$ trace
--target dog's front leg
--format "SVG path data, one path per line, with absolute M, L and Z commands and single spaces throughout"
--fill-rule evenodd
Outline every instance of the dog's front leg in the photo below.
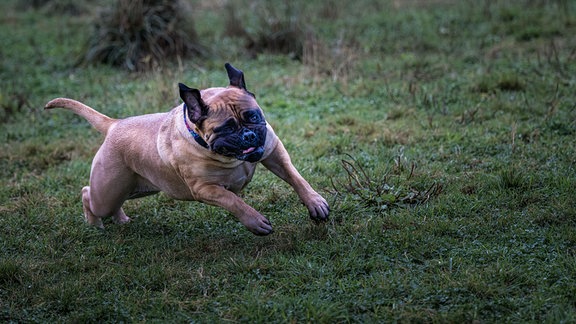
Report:
M 232 192 L 218 185 L 205 185 L 194 191 L 196 200 L 209 204 L 222 207 L 238 218 L 238 219 L 248 230 L 257 235 L 267 235 L 272 233 L 272 227 L 270 221 L 249 205 L 245 203 L 242 199 Z
M 264 166 L 276 175 L 291 185 L 307 208 L 311 218 L 315 221 L 324 221 L 328 219 L 330 209 L 326 200 L 312 188 L 308 182 L 301 176 L 291 162 L 290 156 L 284 147 L 281 141 L 278 141 L 276 146 L 271 154 L 265 159 L 261 161 Z

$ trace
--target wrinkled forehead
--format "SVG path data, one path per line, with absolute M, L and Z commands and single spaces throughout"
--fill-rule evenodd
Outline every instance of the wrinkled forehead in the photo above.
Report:
M 256 101 L 249 93 L 241 89 L 233 87 L 229 87 L 227 88 L 210 88 L 201 91 L 201 97 L 205 104 L 208 105 L 208 119 L 220 123 L 225 122 L 227 118 L 234 117 L 241 121 L 242 112 L 253 109 L 261 110 Z
M 258 105 L 255 99 L 250 94 L 243 90 L 238 88 L 232 87 L 226 88 L 209 88 L 201 91 L 201 96 L 203 101 L 211 108 L 216 108 L 222 106 L 236 106 L 244 108 L 258 108 Z

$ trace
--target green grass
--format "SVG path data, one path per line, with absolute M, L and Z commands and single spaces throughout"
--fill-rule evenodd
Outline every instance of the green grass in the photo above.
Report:
M 104 66 L 73 67 L 90 33 L 90 20 L 98 16 L 91 1 L 81 5 L 89 10 L 75 16 L 22 6 L 15 0 L 2 2 L 0 20 L 0 179 L 0 322 L 42 322 L 538 322 L 576 322 L 576 199 L 576 135 L 576 3 L 569 1 L 379 1 L 303 3 L 295 13 L 315 33 L 322 56 L 300 62 L 281 55 L 264 54 L 247 58 L 240 39 L 225 35 L 225 9 L 199 0 L 193 13 L 199 40 L 214 53 L 200 63 L 184 61 L 135 75 Z M 124 209 L 135 221 L 120 227 L 107 220 L 104 232 L 90 227 L 83 222 L 80 190 L 88 181 L 91 160 L 102 139 L 84 120 L 64 111 L 43 111 L 42 106 L 55 96 L 77 98 L 115 118 L 167 110 L 178 104 L 177 81 L 199 88 L 227 85 L 223 64 L 227 61 L 244 70 L 248 84 L 304 177 L 328 199 L 333 208 L 330 222 L 315 226 L 289 186 L 261 167 L 243 197 L 272 221 L 276 232 L 267 237 L 254 237 L 224 210 L 196 203 L 175 201 L 159 195 L 128 202 Z M 442 191 L 419 204 L 390 204 L 389 192 L 374 197 L 385 180 L 403 193 L 426 190 L 437 183 Z M 348 174 L 341 161 L 352 159 L 366 171 L 372 182 L 365 182 L 366 199 L 346 189 Z M 248 2 L 237 7 L 240 18 L 256 14 Z M 346 68 L 334 71 L 340 62 Z

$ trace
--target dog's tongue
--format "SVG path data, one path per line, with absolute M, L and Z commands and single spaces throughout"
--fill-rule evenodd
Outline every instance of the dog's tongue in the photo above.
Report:
M 246 149 L 241 153 L 245 154 L 248 154 L 254 151 L 255 149 L 255 147 L 251 147 L 247 149 Z

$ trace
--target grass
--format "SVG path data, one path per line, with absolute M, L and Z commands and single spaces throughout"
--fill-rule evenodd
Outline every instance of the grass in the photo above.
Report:
M 575 167 L 576 91 L 576 5 L 570 1 L 425 1 L 302 3 L 298 12 L 316 37 L 311 56 L 298 61 L 287 56 L 263 53 L 246 59 L 243 39 L 230 36 L 224 21 L 228 8 L 199 1 L 193 17 L 199 40 L 211 47 L 212 56 L 199 63 L 185 60 L 144 73 L 131 73 L 104 66 L 72 67 L 90 33 L 90 20 L 98 14 L 90 1 L 80 15 L 47 13 L 41 8 L 24 8 L 15 0 L 2 2 L 0 68 L 0 321 L 11 322 L 553 322 L 576 322 L 576 238 Z M 290 188 L 261 167 L 243 195 L 246 201 L 271 219 L 276 231 L 268 237 L 254 237 L 222 209 L 191 202 L 172 201 L 162 194 L 128 202 L 124 209 L 135 221 L 121 227 L 107 220 L 105 232 L 86 226 L 81 215 L 80 189 L 87 183 L 91 160 L 102 139 L 84 120 L 63 111 L 44 112 L 42 106 L 55 96 L 78 98 L 108 115 L 119 117 L 167 110 L 178 103 L 177 81 L 202 88 L 227 85 L 222 63 L 229 61 L 245 71 L 248 84 L 303 175 L 329 200 L 334 209 L 328 224 L 314 225 Z M 438 183 L 442 190 L 417 204 L 392 204 L 384 183 L 423 192 Z M 239 18 L 258 13 L 248 5 L 237 7 Z M 366 181 L 350 182 L 350 175 L 362 176 Z M 366 196 L 351 193 L 349 185 Z M 258 28 L 246 21 L 245 29 Z

